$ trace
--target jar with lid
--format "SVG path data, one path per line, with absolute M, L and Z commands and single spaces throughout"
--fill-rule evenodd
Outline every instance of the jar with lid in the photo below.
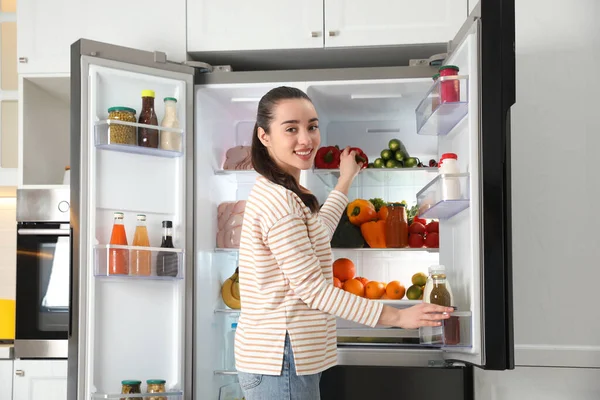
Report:
M 460 81 L 457 79 L 452 79 L 450 80 L 442 81 L 440 84 L 440 99 L 441 103 L 454 102 L 460 101 Z M 457 66 L 451 65 L 446 65 L 439 68 L 440 77 L 454 76 L 458 75 L 459 69 Z
M 457 200 L 461 198 L 460 178 L 455 176 L 446 176 L 449 174 L 459 174 L 460 170 L 458 164 L 457 154 L 453 153 L 444 153 L 441 157 L 438 166 L 438 170 L 441 177 L 441 200 Z
M 388 206 L 388 215 L 385 224 L 385 237 L 386 247 L 391 248 L 403 248 L 408 246 L 408 223 L 406 210 L 403 203 L 390 203 Z
M 109 126 L 109 144 L 118 144 L 135 145 L 137 144 L 136 133 L 136 127 L 114 123 L 111 121 L 122 121 L 136 123 L 136 110 L 128 107 L 118 106 L 108 108 L 108 118 L 111 122 Z
M 161 379 L 151 379 L 146 381 L 147 385 L 146 393 L 166 393 L 165 386 L 166 381 Z M 167 400 L 167 397 L 163 396 L 151 396 L 144 399 L 147 400 Z
M 432 98 L 432 106 L 431 111 L 432 113 L 436 110 L 440 103 L 440 89 L 439 84 L 432 92 L 431 94 Z M 440 76 L 439 72 L 432 77 L 434 84 L 437 82 Z
M 155 92 L 151 90 L 142 90 L 142 109 L 140 113 L 138 122 L 142 124 L 158 126 L 158 121 L 154 106 Z M 159 142 L 159 135 L 158 130 L 147 127 L 138 127 L 138 145 L 143 147 L 158 148 Z
M 137 380 L 124 380 L 120 383 L 122 383 L 122 387 L 121 394 L 134 394 L 141 393 L 141 381 Z M 142 400 L 143 398 L 142 396 L 136 397 L 138 396 L 134 397 L 121 398 L 121 400 L 125 400 L 134 399 Z
M 180 126 L 177 114 L 177 100 L 172 97 L 164 97 L 165 113 L 164 117 L 161 123 L 161 127 L 170 128 L 179 128 Z M 177 151 L 181 152 L 182 138 L 181 132 L 161 131 L 160 138 L 160 148 L 164 150 Z

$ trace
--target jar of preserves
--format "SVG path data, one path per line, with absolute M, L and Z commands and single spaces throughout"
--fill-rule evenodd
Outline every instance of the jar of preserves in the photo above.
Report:
M 134 394 L 141 393 L 140 385 L 141 387 L 141 381 L 137 380 L 124 380 L 120 383 L 122 383 L 122 389 L 121 394 L 131 394 L 136 393 Z M 142 400 L 143 396 L 137 397 L 138 396 L 134 397 L 121 398 L 121 400 L 136 399 Z
M 457 79 L 453 79 L 440 82 L 440 102 L 443 103 L 452 102 L 456 102 L 460 101 L 460 81 Z M 457 66 L 451 65 L 446 65 L 439 68 L 440 77 L 453 76 L 458 75 L 459 69 Z
M 147 393 L 166 393 L 165 386 L 166 381 L 161 379 L 150 379 L 152 380 L 147 380 Z M 167 400 L 167 397 L 163 396 L 153 396 L 149 397 L 146 397 L 145 400 Z
M 158 121 L 154 106 L 155 92 L 152 90 L 142 90 L 142 109 L 140 113 L 138 122 L 141 124 L 158 126 Z M 159 135 L 158 130 L 147 127 L 138 127 L 138 145 L 143 147 L 158 148 L 159 142 Z
M 136 127 L 111 122 L 109 126 L 109 144 L 120 144 L 135 145 L 137 144 L 136 133 Z M 134 123 L 136 123 L 136 110 L 131 108 L 120 106 L 116 106 L 108 109 L 108 119 L 111 120 L 124 121 Z
M 403 248 L 408 246 L 408 225 L 406 209 L 403 203 L 390 203 L 388 206 L 388 215 L 386 219 L 385 230 L 385 235 L 386 247 L 391 248 Z

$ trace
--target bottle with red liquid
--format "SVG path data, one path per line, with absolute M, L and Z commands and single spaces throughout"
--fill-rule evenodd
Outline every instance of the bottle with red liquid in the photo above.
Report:
M 108 275 L 129 275 L 129 250 L 120 248 L 109 248 L 109 268 Z M 114 212 L 114 222 L 111 235 L 110 245 L 121 245 L 126 246 L 128 245 L 124 223 L 124 214 L 121 212 Z
M 142 109 L 140 113 L 138 122 L 141 124 L 152 125 L 158 126 L 158 120 L 154 108 L 155 92 L 151 90 L 142 90 Z M 143 147 L 158 148 L 159 144 L 159 130 L 145 127 L 138 127 L 138 145 Z
M 460 102 L 460 80 L 454 79 L 440 82 L 440 103 Z M 454 76 L 458 75 L 459 67 L 452 65 L 446 65 L 439 68 L 440 78 L 448 76 Z

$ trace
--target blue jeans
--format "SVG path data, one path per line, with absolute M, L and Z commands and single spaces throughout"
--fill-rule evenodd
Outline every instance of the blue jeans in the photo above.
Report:
M 296 371 L 293 353 L 290 343 L 289 335 L 286 334 L 283 359 L 283 366 L 281 375 L 275 376 L 242 372 L 238 371 L 238 379 L 246 400 L 320 400 L 319 384 L 322 373 L 298 376 Z

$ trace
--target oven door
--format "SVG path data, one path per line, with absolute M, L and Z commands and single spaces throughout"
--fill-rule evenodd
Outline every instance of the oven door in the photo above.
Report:
M 69 296 L 70 252 L 70 224 L 25 222 L 20 222 L 17 229 L 16 318 L 15 343 L 15 357 L 20 358 L 66 358 L 68 353 Z

